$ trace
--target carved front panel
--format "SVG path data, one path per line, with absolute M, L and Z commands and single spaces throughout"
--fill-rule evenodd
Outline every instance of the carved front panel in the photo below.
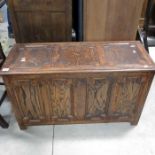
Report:
M 71 95 L 72 87 L 72 80 L 69 80 L 61 79 L 59 80 L 46 80 L 40 81 L 42 80 L 36 80 L 18 81 L 14 83 L 15 87 L 14 92 L 16 99 L 18 110 L 24 121 L 34 120 L 36 121 L 40 121 L 45 119 L 47 120 L 51 120 L 60 119 L 58 120 L 65 119 L 71 119 L 73 118 L 72 99 L 72 93 Z
M 18 107 L 18 109 L 22 117 L 25 121 L 32 120 L 39 120 L 44 118 L 46 114 L 44 103 L 44 99 L 43 96 L 45 97 L 42 91 L 41 84 L 36 84 L 35 82 L 29 81 L 17 81 L 19 82 L 15 82 L 14 93 L 15 97 L 17 102 L 16 103 Z
M 53 118 L 65 118 L 63 119 L 73 118 L 72 111 L 72 98 L 71 94 L 72 88 L 72 80 L 53 80 L 51 87 L 51 94 L 52 110 Z
M 73 85 L 74 84 L 73 88 L 73 92 L 74 96 L 73 94 L 74 98 L 73 96 L 74 100 L 74 114 L 76 118 L 76 119 L 81 120 L 83 120 L 85 117 L 86 112 L 86 108 L 87 92 L 87 80 L 85 79 L 74 79 Z
M 109 99 L 111 92 L 109 91 L 110 89 L 110 81 L 106 79 L 91 79 L 90 81 L 89 79 L 87 86 L 88 84 L 87 89 L 87 106 L 86 110 L 87 108 L 86 117 L 88 118 L 99 117 L 101 118 L 105 116 L 106 114 L 106 110 L 109 103 Z
M 138 100 L 140 96 L 140 90 L 142 89 L 143 83 L 145 78 L 137 77 L 125 77 L 117 80 L 116 81 L 114 85 L 113 91 L 113 95 L 109 111 L 109 114 L 115 116 L 130 116 L 134 113 Z
M 62 122 L 67 123 L 72 122 L 105 121 L 111 121 L 112 119 L 117 120 L 132 120 L 135 118 L 138 108 L 141 103 L 141 98 L 144 98 L 145 93 L 147 92 L 148 86 L 147 77 L 143 76 L 128 77 L 120 75 L 121 76 L 106 76 L 95 78 L 96 77 L 73 78 L 66 78 L 61 79 L 45 78 L 41 80 L 41 78 L 24 80 L 18 80 L 12 82 L 12 90 L 11 94 L 15 97 L 14 107 L 18 113 L 21 120 L 26 124 L 37 123 L 35 124 L 44 123 L 58 123 Z

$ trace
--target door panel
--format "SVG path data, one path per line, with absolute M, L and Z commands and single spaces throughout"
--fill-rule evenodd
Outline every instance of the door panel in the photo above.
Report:
M 140 16 L 142 9 L 143 1 L 145 0 L 84 0 L 84 40 L 87 41 L 116 41 L 131 40 L 135 40 L 137 31 L 138 24 Z
M 14 6 L 16 11 L 39 11 L 43 10 L 52 11 L 65 11 L 65 3 L 67 3 L 70 1 L 68 0 L 37 0 L 37 4 L 36 6 L 36 1 L 32 0 L 14 0 Z
M 15 36 L 16 42 L 20 43 L 43 42 L 49 42 L 53 41 L 57 42 L 62 41 L 71 41 L 72 39 L 72 0 L 36 0 L 38 1 L 30 0 L 8 0 L 10 15 L 12 23 Z M 36 4 L 37 1 L 37 6 Z
M 21 13 L 17 13 L 18 27 L 19 27 L 20 35 L 22 42 L 33 42 L 37 41 L 40 42 L 42 41 L 47 42 L 50 40 L 62 41 L 67 39 L 66 34 L 68 27 L 66 27 L 62 28 L 62 25 L 65 25 L 66 21 L 65 20 L 65 14 L 63 13 L 41 12 L 43 13 L 31 12 L 19 12 Z M 24 19 L 26 20 L 23 20 Z M 57 20 L 58 19 L 60 20 Z M 21 21 L 23 22 L 20 22 Z

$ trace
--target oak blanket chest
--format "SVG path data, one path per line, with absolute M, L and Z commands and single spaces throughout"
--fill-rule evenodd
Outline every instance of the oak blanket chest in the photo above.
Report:
M 17 120 L 21 129 L 23 129 L 30 125 L 60 124 L 81 123 L 117 122 L 129 122 L 133 125 L 137 124 L 141 114 L 155 71 L 155 65 L 143 47 L 140 42 L 100 42 L 98 43 L 85 42 L 81 43 L 56 43 L 34 44 L 16 44 L 11 51 L 0 73 L 3 77 Z

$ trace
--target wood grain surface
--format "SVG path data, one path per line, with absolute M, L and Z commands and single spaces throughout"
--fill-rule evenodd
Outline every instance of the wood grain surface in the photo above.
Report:
M 71 41 L 72 39 L 72 1 L 70 0 L 36 0 L 38 1 L 32 0 L 9 0 L 8 2 L 11 19 L 15 35 L 16 42 L 20 43 L 37 42 L 42 42 L 61 41 Z
M 135 40 L 140 17 L 141 15 L 144 0 L 84 0 L 84 40 L 87 41 L 112 41 Z
M 145 70 L 154 70 L 154 64 L 150 57 L 146 52 L 141 43 L 137 41 L 137 42 L 132 41 L 130 42 L 98 42 L 94 43 L 92 42 L 70 43 L 48 43 L 34 44 L 36 43 L 30 44 L 16 44 L 11 51 L 3 67 L 5 71 L 5 67 L 9 69 L 8 71 L 1 72 L 1 74 L 33 74 L 40 73 L 38 74 L 49 73 L 64 73 L 71 72 L 69 73 L 86 72 L 102 72 L 125 71 L 129 71 L 138 70 L 136 71 Z
M 112 42 L 92 43 L 58 43 L 36 44 L 17 44 L 11 51 L 0 73 L 3 77 L 7 90 L 9 96 L 11 100 L 14 111 L 19 124 L 20 128 L 23 129 L 30 125 L 60 124 L 83 123 L 119 122 L 129 122 L 135 126 L 138 122 L 154 75 L 155 65 L 143 47 L 139 42 Z

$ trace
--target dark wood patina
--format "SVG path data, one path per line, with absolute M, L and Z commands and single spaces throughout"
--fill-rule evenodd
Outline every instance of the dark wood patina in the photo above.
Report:
M 135 40 L 139 22 L 139 19 L 141 15 L 144 0 L 83 0 L 83 9 L 84 7 L 83 14 L 84 18 L 83 22 L 84 28 L 84 40 L 87 41 L 118 41 Z
M 58 43 L 36 44 L 18 44 L 13 47 L 1 71 L 5 83 L 19 124 L 22 129 L 30 125 L 60 124 L 81 123 L 117 122 L 129 122 L 135 126 L 138 122 L 154 75 L 155 65 L 143 47 L 139 42 L 100 42 L 98 43 L 84 42 L 82 43 Z
M 72 0 L 9 0 L 8 3 L 12 24 L 14 31 L 16 42 L 21 43 L 41 42 L 66 41 L 71 41 L 72 39 Z

